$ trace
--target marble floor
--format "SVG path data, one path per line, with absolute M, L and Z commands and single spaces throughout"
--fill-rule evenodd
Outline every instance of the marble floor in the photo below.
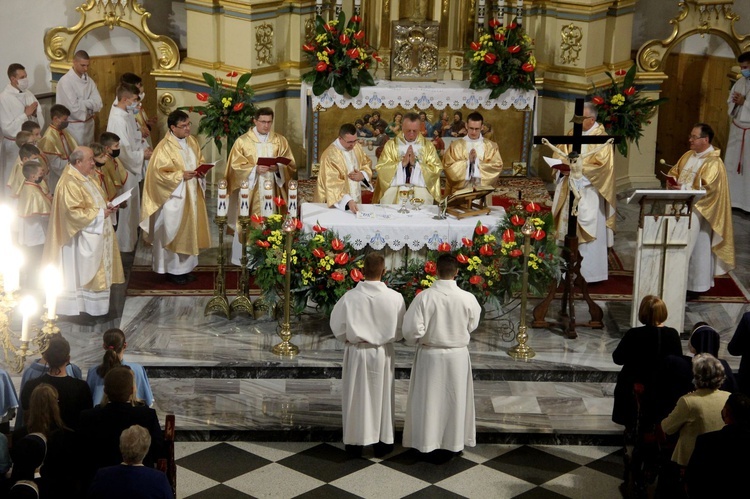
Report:
M 183 296 L 158 297 L 126 296 L 124 285 L 114 287 L 111 314 L 95 321 L 61 320 L 59 326 L 72 345 L 72 361 L 85 370 L 101 361 L 101 333 L 110 327 L 122 327 L 128 338 L 127 359 L 147 366 L 160 416 L 176 413 L 179 440 L 264 440 L 335 441 L 340 438 L 340 382 L 343 345 L 334 339 L 324 318 L 312 312 L 292 321 L 293 340 L 302 353 L 293 359 L 281 359 L 271 353 L 271 347 L 278 342 L 276 321 L 241 316 L 231 320 L 203 313 L 208 298 Z M 480 442 L 531 444 L 567 443 L 612 445 L 620 442 L 621 428 L 610 421 L 613 387 L 619 367 L 613 364 L 610 355 L 629 325 L 631 303 L 610 301 L 599 303 L 605 313 L 603 330 L 580 328 L 578 340 L 565 339 L 559 329 L 531 329 L 529 343 L 537 353 L 530 362 L 514 361 L 506 352 L 513 343 L 507 324 L 516 324 L 521 316 L 517 307 L 511 307 L 502 320 L 483 321 L 469 346 L 476 384 L 477 423 Z M 750 309 L 750 305 L 689 302 L 684 310 L 686 327 L 702 319 L 715 326 L 722 336 L 722 355 L 735 370 L 740 359 L 726 355 L 726 346 L 741 315 Z M 627 269 L 632 269 L 638 211 L 621 200 L 618 207 L 618 229 L 614 247 Z M 750 215 L 734 212 L 737 269 L 733 272 L 740 285 L 750 289 Z M 401 429 L 413 349 L 397 344 L 397 429 Z M 140 244 L 135 254 L 124 255 L 126 266 L 150 264 L 150 247 Z M 201 264 L 215 263 L 216 248 L 201 254 Z M 578 306 L 579 321 L 585 321 L 587 312 L 584 306 Z

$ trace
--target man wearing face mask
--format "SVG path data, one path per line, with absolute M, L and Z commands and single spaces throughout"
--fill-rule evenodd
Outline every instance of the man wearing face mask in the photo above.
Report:
M 30 120 L 35 121 L 43 127 L 44 121 L 37 99 L 29 89 L 29 82 L 25 68 L 21 64 L 15 63 L 9 66 L 7 73 L 10 81 L 6 87 L 0 94 L 0 127 L 3 135 L 2 148 L 4 153 L 0 157 L 0 166 L 3 170 L 3 185 L 7 184 L 11 169 L 18 155 L 18 148 L 15 143 L 15 139 L 25 122 Z
M 138 105 L 138 89 L 130 84 L 121 84 L 117 90 L 117 104 L 112 107 L 108 120 L 107 131 L 116 134 L 120 139 L 120 154 L 119 158 L 128 172 L 128 177 L 123 187 L 123 191 L 131 190 L 132 197 L 128 201 L 127 207 L 120 209 L 116 233 L 120 251 L 131 252 L 135 250 L 140 212 L 140 197 L 138 184 L 142 179 L 144 160 L 150 159 L 152 150 L 146 145 L 138 128 L 133 112 Z
M 728 112 L 732 121 L 730 128 L 726 149 L 724 162 L 727 170 L 727 179 L 730 189 L 732 207 L 741 209 L 750 213 L 750 52 L 745 52 L 738 57 L 741 71 L 741 75 L 732 88 L 728 100 Z
M 149 146 L 153 146 L 151 138 L 151 131 L 158 121 L 156 117 L 149 118 L 143 106 L 143 102 L 146 97 L 142 78 L 136 74 L 128 72 L 123 74 L 120 79 L 120 83 L 125 83 L 133 85 L 138 88 L 140 106 L 135 114 L 136 121 L 143 137 L 147 142 Z
M 56 96 L 57 103 L 67 106 L 71 113 L 71 119 L 70 132 L 79 144 L 89 144 L 94 142 L 94 115 L 102 109 L 103 103 L 96 84 L 88 75 L 90 60 L 88 53 L 82 50 L 75 53 L 71 69 L 66 74 L 62 76 L 57 85 Z
M 376 169 L 378 173 L 377 183 L 373 198 L 373 203 L 392 204 L 396 203 L 399 187 L 408 184 L 414 186 L 416 198 L 424 199 L 425 204 L 429 205 L 441 200 L 440 179 L 442 163 L 433 144 L 420 134 L 421 125 L 419 117 L 416 113 L 406 113 L 402 123 L 402 132 L 394 139 L 387 142 L 379 159 Z
M 98 160 L 104 164 L 101 167 L 105 177 L 105 181 L 116 189 L 116 195 L 121 194 L 129 176 L 127 171 L 119 159 L 120 151 L 120 138 L 116 134 L 109 132 L 104 132 L 100 137 L 100 143 L 104 148 L 104 153 Z M 127 206 L 127 200 L 120 205 L 121 209 Z
M 64 105 L 56 104 L 50 108 L 51 123 L 37 145 L 45 156 L 47 160 L 50 171 L 49 176 L 49 184 L 50 192 L 54 192 L 57 183 L 65 167 L 68 163 L 70 155 L 78 145 L 77 141 L 73 137 L 68 130 L 70 112 Z

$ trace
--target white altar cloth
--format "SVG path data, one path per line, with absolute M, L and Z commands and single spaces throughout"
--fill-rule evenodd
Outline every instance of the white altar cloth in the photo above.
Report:
M 412 210 L 407 214 L 398 213 L 399 205 L 362 204 L 358 207 L 365 213 L 372 213 L 376 216 L 389 215 L 389 219 L 380 218 L 366 219 L 358 218 L 350 212 L 344 212 L 320 203 L 303 203 L 301 207 L 301 219 L 304 225 L 303 231 L 310 233 L 316 223 L 336 232 L 341 238 L 349 236 L 349 241 L 355 249 L 362 249 L 369 245 L 372 249 L 381 250 L 386 247 L 397 251 L 407 247 L 416 252 L 424 247 L 434 250 L 443 242 L 460 244 L 463 237 L 472 238 L 478 220 L 492 231 L 506 214 L 502 207 L 492 207 L 492 211 L 489 215 L 467 218 L 459 220 L 451 216 L 441 221 L 431 218 L 438 213 L 438 205 L 424 206 L 418 211 Z

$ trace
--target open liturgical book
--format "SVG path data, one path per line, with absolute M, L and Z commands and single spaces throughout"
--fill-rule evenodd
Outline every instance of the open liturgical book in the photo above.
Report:
M 291 161 L 291 159 L 281 156 L 273 158 L 274 157 L 260 157 L 256 160 L 258 165 L 269 166 L 274 166 L 278 164 L 288 165 Z
M 447 207 L 445 211 L 459 219 L 474 216 L 485 215 L 490 213 L 491 209 L 487 204 L 487 198 L 495 191 L 494 187 L 486 186 L 472 186 L 460 190 L 447 197 L 445 201 Z
M 198 175 L 203 176 L 211 169 L 222 161 L 222 159 L 220 159 L 212 163 L 203 162 L 196 170 L 195 170 Z

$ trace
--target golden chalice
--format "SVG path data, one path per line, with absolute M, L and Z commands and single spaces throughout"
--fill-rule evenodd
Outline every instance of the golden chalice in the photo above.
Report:
M 424 199 L 415 197 L 411 199 L 411 202 L 412 208 L 416 210 L 416 211 L 420 211 L 421 207 L 424 203 Z

